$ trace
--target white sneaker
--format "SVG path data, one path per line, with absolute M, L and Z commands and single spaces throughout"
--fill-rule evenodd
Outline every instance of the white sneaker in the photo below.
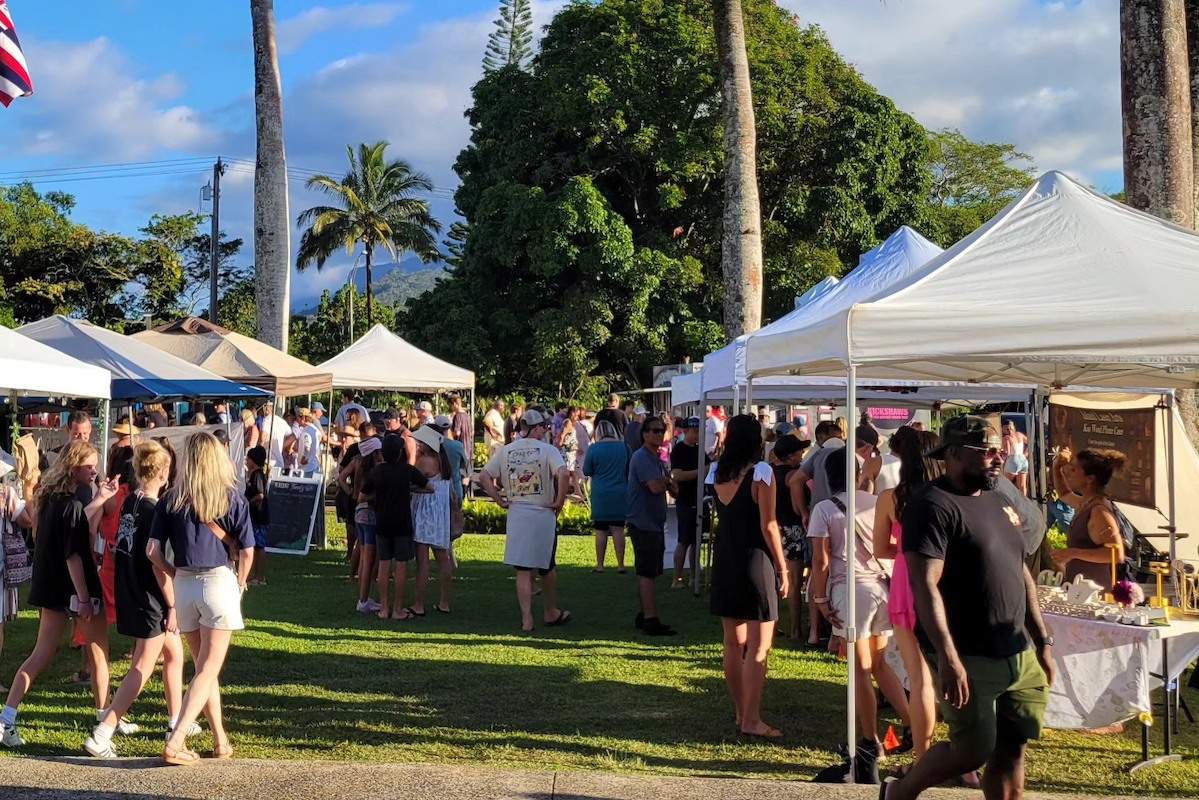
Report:
M 87 738 L 83 744 L 83 749 L 90 755 L 98 759 L 115 759 L 119 756 L 111 744 L 111 739 L 105 740 L 97 739 L 94 734 Z
M 14 748 L 23 746 L 26 742 L 19 736 L 16 724 L 10 725 L 0 723 L 0 743 L 9 748 Z
M 361 601 L 357 603 L 357 611 L 360 613 L 365 613 L 376 612 L 381 609 L 381 605 L 372 599 L 368 599 L 365 601 Z
M 185 736 L 189 737 L 199 735 L 202 730 L 198 722 L 193 721 L 190 726 Z M 166 735 L 166 739 L 170 739 L 174 732 L 173 728 L 168 727 Z
M 123 717 L 118 720 L 115 730 L 116 733 L 125 736 L 133 735 L 140 731 L 140 726 L 127 720 L 127 719 Z

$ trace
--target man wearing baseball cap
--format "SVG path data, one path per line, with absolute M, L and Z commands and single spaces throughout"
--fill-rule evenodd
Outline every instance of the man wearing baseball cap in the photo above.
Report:
M 456 439 L 452 431 L 452 419 L 447 415 L 442 414 L 437 417 L 428 425 L 444 437 L 439 444 L 445 451 L 449 460 L 451 472 L 455 476 L 451 481 L 450 491 L 454 501 L 454 509 L 460 510 L 469 487 L 469 465 L 466 455 L 465 445 Z M 452 524 L 458 524 L 462 520 L 452 520 Z
M 415 408 L 418 419 L 420 425 L 426 424 L 432 420 L 433 416 L 433 408 L 431 403 L 427 401 L 422 401 L 417 404 Z
M 950 419 L 943 428 L 941 446 L 929 455 L 945 461 L 945 474 L 921 487 L 905 505 L 902 515 L 902 546 L 917 611 L 917 636 L 935 673 L 941 710 L 949 729 L 949 743 L 934 745 L 903 779 L 889 778 L 880 791 L 882 800 L 910 800 L 931 786 L 986 765 L 983 786 L 985 797 L 1015 797 L 1023 794 L 1024 760 L 1028 741 L 1039 738 L 1054 672 L 1051 638 L 1042 619 L 1034 582 L 1024 562 L 1025 548 L 1019 513 L 996 488 L 1002 472 L 1001 438 L 983 417 L 967 415 Z
M 481 487 L 500 507 L 508 510 L 504 562 L 517 570 L 516 585 L 523 632 L 534 630 L 532 610 L 533 582 L 532 570 L 536 569 L 542 576 L 543 622 L 550 627 L 566 624 L 572 619 L 571 612 L 557 607 L 556 594 L 558 582 L 556 570 L 557 516 L 563 507 L 569 487 L 569 474 L 565 461 L 557 448 L 544 441 L 550 422 L 540 410 L 530 408 L 519 422 L 523 437 L 505 446 L 490 459 L 480 474 Z

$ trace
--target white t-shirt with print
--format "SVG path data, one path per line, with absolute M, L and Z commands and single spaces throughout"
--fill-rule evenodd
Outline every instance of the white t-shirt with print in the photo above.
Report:
M 519 439 L 498 451 L 488 462 L 484 469 L 492 478 L 500 483 L 509 502 L 546 507 L 552 506 L 557 494 L 555 480 L 558 470 L 566 467 L 563 457 L 556 447 L 537 439 Z

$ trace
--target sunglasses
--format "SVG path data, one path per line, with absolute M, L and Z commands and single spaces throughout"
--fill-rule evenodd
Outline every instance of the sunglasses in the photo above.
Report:
M 665 434 L 665 428 L 657 427 L 651 428 L 645 428 L 644 432 L 648 434 Z
M 978 452 L 980 452 L 987 456 L 995 456 L 1000 454 L 1000 448 L 993 446 L 985 447 L 981 446 L 963 445 L 959 445 L 961 448 Z

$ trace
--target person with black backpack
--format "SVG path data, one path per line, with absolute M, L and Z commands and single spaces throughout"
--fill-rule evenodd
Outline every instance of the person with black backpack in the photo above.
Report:
M 1116 509 L 1105 491 L 1113 476 L 1122 470 L 1126 461 L 1124 454 L 1114 450 L 1084 450 L 1073 456 L 1067 447 L 1058 452 L 1053 464 L 1054 483 L 1060 500 L 1075 509 L 1075 514 L 1067 533 L 1067 547 L 1052 554 L 1053 560 L 1063 571 L 1067 580 L 1089 579 L 1106 588 L 1111 588 L 1113 556 L 1118 567 L 1117 573 L 1122 573 L 1126 555 L 1126 545 Z

